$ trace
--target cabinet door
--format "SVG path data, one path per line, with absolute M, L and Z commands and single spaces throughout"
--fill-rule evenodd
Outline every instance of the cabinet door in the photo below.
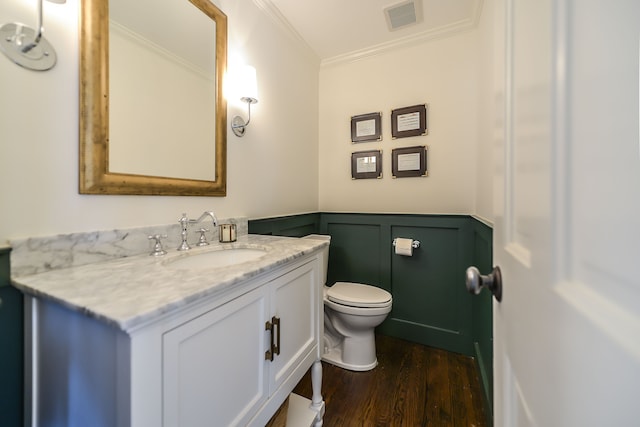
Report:
M 280 277 L 272 282 L 270 286 L 271 292 L 272 315 L 280 319 L 280 354 L 275 357 L 269 368 L 271 389 L 271 394 L 283 383 L 309 354 L 313 349 L 317 341 L 317 327 L 319 291 L 317 287 L 316 271 L 313 269 L 314 263 L 308 263 Z
M 164 426 L 226 426 L 245 425 L 268 397 L 268 389 L 265 358 L 266 342 L 265 322 L 270 318 L 268 310 L 268 287 L 260 287 L 188 322 L 164 334 L 163 339 L 163 404 Z

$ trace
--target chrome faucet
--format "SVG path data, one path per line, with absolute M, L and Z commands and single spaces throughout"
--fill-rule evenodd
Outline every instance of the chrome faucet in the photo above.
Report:
M 219 224 L 215 215 L 212 211 L 206 211 L 196 220 L 189 220 L 190 225 L 191 224 L 195 224 L 200 222 L 207 217 L 211 217 L 213 225 L 215 227 Z
M 196 224 L 208 217 L 210 217 L 213 223 L 214 229 L 218 223 L 217 219 L 215 215 L 212 211 L 205 211 L 197 220 L 189 219 L 186 213 L 183 213 L 181 218 L 177 221 L 181 224 L 181 243 L 177 250 L 181 251 L 185 251 L 191 249 L 187 241 L 188 229 L 188 225 L 192 224 Z

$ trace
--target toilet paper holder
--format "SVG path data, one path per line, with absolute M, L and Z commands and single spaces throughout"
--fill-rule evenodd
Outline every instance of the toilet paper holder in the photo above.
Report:
M 415 249 L 419 248 L 420 246 L 420 241 L 412 239 L 412 248 Z M 393 247 L 397 246 L 396 245 L 396 239 L 394 238 L 392 242 Z

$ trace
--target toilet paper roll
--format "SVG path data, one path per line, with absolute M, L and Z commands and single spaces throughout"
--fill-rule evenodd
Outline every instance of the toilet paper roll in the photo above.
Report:
M 412 245 L 414 240 L 406 238 L 396 238 L 395 251 L 396 255 L 408 256 L 412 256 L 413 247 Z

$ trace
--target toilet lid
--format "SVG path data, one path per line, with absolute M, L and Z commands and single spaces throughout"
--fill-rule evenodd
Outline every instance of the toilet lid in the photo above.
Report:
M 345 282 L 337 282 L 327 290 L 327 296 L 329 300 L 339 304 L 355 307 L 371 308 L 385 306 L 389 304 L 392 298 L 391 294 L 384 290 L 374 286 Z

